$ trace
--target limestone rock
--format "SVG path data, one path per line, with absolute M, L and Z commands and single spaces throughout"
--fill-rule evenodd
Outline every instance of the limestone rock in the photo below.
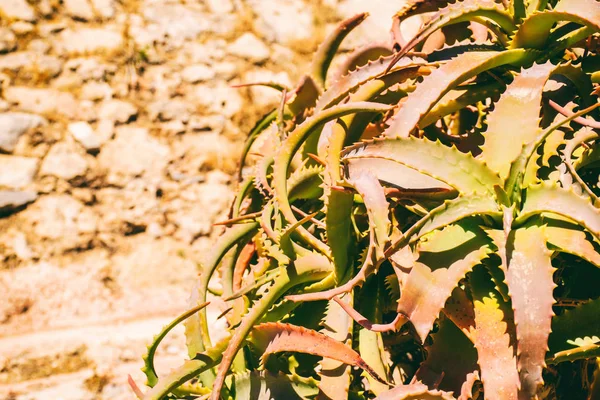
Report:
M 12 103 L 16 103 L 21 110 L 38 114 L 50 114 L 57 113 L 70 118 L 77 117 L 78 107 L 77 102 L 71 93 L 51 89 L 33 88 L 22 86 L 13 86 L 6 89 L 4 95 L 5 99 Z
M 0 190 L 0 215 L 5 215 L 15 211 L 24 206 L 35 201 L 37 198 L 37 193 L 32 191 L 18 191 Z
M 122 184 L 128 181 L 131 177 L 144 175 L 144 174 L 160 176 L 168 161 L 169 148 L 151 136 L 146 128 L 122 126 L 117 129 L 115 139 L 106 143 L 103 147 L 98 157 L 99 166 L 109 171 L 108 180 L 115 184 Z
M 270 53 L 268 47 L 259 39 L 254 35 L 252 33 L 246 32 L 229 45 L 228 49 L 231 54 L 244 58 L 256 63 L 265 62 L 269 57 Z
M 102 28 L 81 28 L 75 30 L 69 29 L 62 31 L 59 35 L 59 45 L 62 50 L 70 54 L 85 54 L 103 52 L 111 53 L 120 49 L 124 43 L 124 39 L 122 34 L 118 29 L 114 29 L 110 27 L 104 27 Z
M 115 4 L 114 0 L 91 0 L 92 5 L 98 14 L 103 18 L 107 19 L 112 18 L 115 14 Z
M 215 71 L 211 68 L 205 65 L 201 64 L 187 66 L 182 72 L 182 76 L 183 80 L 189 83 L 194 83 L 211 80 L 215 77 Z
M 66 9 L 67 14 L 74 18 L 79 19 L 86 21 L 90 20 L 94 18 L 94 13 L 92 8 L 87 0 L 63 0 L 63 4 Z
M 28 131 L 28 130 L 47 124 L 47 120 L 39 115 L 17 112 L 7 112 L 5 113 L 0 113 L 0 149 L 6 152 L 12 152 L 15 148 L 20 137 Z
M 59 142 L 51 147 L 51 148 L 41 164 L 40 173 L 41 176 L 50 175 L 66 180 L 70 180 L 85 174 L 88 168 L 88 164 L 83 155 L 78 152 L 76 147 L 72 143 L 64 142 Z
M 35 21 L 36 17 L 33 8 L 28 4 L 26 0 L 3 0 L 0 3 L 0 12 L 8 18 L 13 19 L 19 19 L 27 21 Z
M 133 117 L 137 115 L 138 111 L 136 107 L 132 104 L 122 100 L 113 99 L 105 101 L 101 104 L 98 116 L 102 119 L 114 121 L 120 123 L 126 123 L 130 121 Z
M 0 155 L 0 186 L 6 187 L 12 189 L 20 189 L 31 184 L 37 170 L 38 162 L 38 158 L 3 155 Z
M 99 149 L 102 143 L 102 139 L 96 134 L 90 124 L 84 121 L 76 122 L 68 124 L 68 130 L 71 135 L 88 151 L 95 151 Z
M 0 27 L 0 53 L 4 53 L 12 51 L 16 48 L 16 37 L 13 32 L 9 29 L 4 27 Z
M 269 41 L 286 45 L 296 41 L 309 40 L 313 35 L 313 16 L 310 8 L 304 2 L 295 0 L 249 0 L 248 2 L 254 11 L 258 18 L 255 23 L 255 27 L 262 36 Z
M 22 51 L 7 54 L 5 55 L 0 55 L 0 71 L 9 71 L 17 73 L 22 71 L 35 73 L 52 77 L 56 76 L 61 72 L 63 64 L 59 58 L 42 54 L 32 51 Z

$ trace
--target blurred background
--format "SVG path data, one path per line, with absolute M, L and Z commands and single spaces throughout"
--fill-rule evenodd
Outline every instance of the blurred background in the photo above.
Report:
M 196 264 L 221 230 L 212 225 L 225 217 L 236 186 L 232 178 L 245 135 L 259 117 L 279 102 L 279 94 L 271 89 L 230 87 L 243 82 L 273 81 L 293 86 L 306 71 L 315 47 L 336 23 L 359 12 L 370 11 L 371 17 L 344 42 L 346 52 L 370 41 L 388 41 L 391 17 L 404 1 L 363 0 L 0 0 L 0 275 L 0 400 L 51 399 L 133 399 L 126 382 L 128 373 L 141 385 L 145 380 L 140 370 L 144 348 L 161 327 L 186 309 L 188 296 L 198 274 Z M 182 329 L 177 329 L 163 342 L 156 358 L 159 374 L 182 363 L 186 355 Z

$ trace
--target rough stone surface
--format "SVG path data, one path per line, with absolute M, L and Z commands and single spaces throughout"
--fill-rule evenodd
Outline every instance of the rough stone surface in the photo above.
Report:
M 34 128 L 47 124 L 47 120 L 39 115 L 17 112 L 8 112 L 6 113 L 0 113 L 0 150 L 7 152 L 12 152 L 15 148 L 20 137 L 28 131 Z
M 125 380 L 129 373 L 140 385 L 146 380 L 141 372 L 141 356 L 155 333 L 187 307 L 187 298 L 198 277 L 197 265 L 214 245 L 214 240 L 221 231 L 212 224 L 226 218 L 236 187 L 237 161 L 246 135 L 258 118 L 279 104 L 280 93 L 264 87 L 231 87 L 248 82 L 275 81 L 293 88 L 308 67 L 311 52 L 339 20 L 364 10 L 372 15 L 343 48 L 350 51 L 366 37 L 389 41 L 389 20 L 400 4 L 383 0 L 213 0 L 191 1 L 167 0 L 0 0 L 0 165 L 0 400 L 130 400 L 133 395 Z M 186 357 L 184 331 L 180 326 L 167 336 L 156 357 L 157 370 L 166 374 Z M 227 306 L 213 299 L 208 311 L 212 337 L 223 336 L 224 319 L 216 318 Z
M 12 189 L 20 189 L 28 186 L 31 184 L 36 173 L 39 162 L 37 158 L 4 155 L 0 155 L 0 187 L 4 187 Z
M 0 4 L 0 10 L 4 16 L 8 18 L 15 19 L 19 19 L 27 21 L 34 21 L 36 18 L 34 10 L 25 0 L 3 0 Z
M 257 63 L 265 61 L 269 56 L 269 50 L 267 46 L 254 35 L 251 33 L 245 33 L 237 39 L 228 47 L 228 51 L 232 54 L 249 60 Z

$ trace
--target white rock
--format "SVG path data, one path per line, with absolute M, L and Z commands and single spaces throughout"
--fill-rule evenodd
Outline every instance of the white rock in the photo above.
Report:
M 4 27 L 0 27 L 0 53 L 10 52 L 16 48 L 16 37 L 13 32 L 9 29 Z
M 120 123 L 126 123 L 133 117 L 138 114 L 138 109 L 132 104 L 128 102 L 122 100 L 112 99 L 103 102 L 100 107 L 99 114 L 99 118 L 114 121 Z
M 254 35 L 252 33 L 246 32 L 232 43 L 228 47 L 229 52 L 234 55 L 247 59 L 253 62 L 262 62 L 268 59 L 270 54 L 268 47 L 259 39 Z
M 249 0 L 248 2 L 258 18 L 255 22 L 255 26 L 259 34 L 269 41 L 286 45 L 292 42 L 306 40 L 310 39 L 313 35 L 313 16 L 311 10 L 304 1 L 296 0 Z
M 21 51 L 0 56 L 0 70 L 7 70 L 12 72 L 29 71 L 52 77 L 56 76 L 61 72 L 63 64 L 59 58 L 52 56 L 42 54 L 32 51 Z
M 234 5 L 232 0 L 205 0 L 208 7 L 211 12 L 217 14 L 228 14 L 234 12 Z
M 193 94 L 194 100 L 200 104 L 208 108 L 208 111 L 227 117 L 231 117 L 240 112 L 244 103 L 238 89 L 232 88 L 224 83 L 219 82 L 215 88 L 207 85 L 198 85 Z
M 96 134 L 90 125 L 90 124 L 84 121 L 76 122 L 68 124 L 68 131 L 86 150 L 91 151 L 98 150 L 102 144 L 100 138 Z
M 80 19 L 85 21 L 90 20 L 94 18 L 94 13 L 92 8 L 87 0 L 63 0 L 63 4 L 66 9 L 67 14 L 74 18 Z
M 0 155 L 0 186 L 6 187 L 12 189 L 20 189 L 27 186 L 32 183 L 38 166 L 38 158 L 3 155 Z
M 115 14 L 115 7 L 114 0 L 91 0 L 93 6 L 97 13 L 103 18 L 107 19 L 112 18 Z
M 86 160 L 82 155 L 78 153 L 76 148 L 73 144 L 66 142 L 60 142 L 53 145 L 44 159 L 40 169 L 40 175 L 43 176 L 49 175 L 68 180 L 85 175 L 88 168 L 88 164 Z
M 92 81 L 85 83 L 81 89 L 80 98 L 82 99 L 95 101 L 97 100 L 108 99 L 112 97 L 112 89 L 108 83 L 102 82 Z
M 201 64 L 187 66 L 182 72 L 182 76 L 183 80 L 189 83 L 196 83 L 202 81 L 207 81 L 213 79 L 215 76 L 215 71 L 211 68 L 205 65 Z
M 132 176 L 138 176 L 146 174 L 155 176 L 160 175 L 168 162 L 169 148 L 161 143 L 150 135 L 147 129 L 138 127 L 134 127 L 122 126 L 117 129 L 115 139 L 106 143 L 102 148 L 98 157 L 99 166 L 109 171 L 109 182 L 116 184 L 122 184 L 129 181 Z
M 59 34 L 59 41 L 56 45 L 64 51 L 71 54 L 84 54 L 102 52 L 114 52 L 120 49 L 124 43 L 124 39 L 122 33 L 115 29 L 107 27 L 101 28 L 82 28 L 75 30 L 68 29 L 63 31 Z
M 38 114 L 49 114 L 58 113 L 67 117 L 72 118 L 77 117 L 78 107 L 77 102 L 71 93 L 50 89 L 33 88 L 18 86 L 14 86 L 6 89 L 4 93 L 5 100 L 18 104 L 19 109 Z
M 35 28 L 35 26 L 31 23 L 23 21 L 16 21 L 10 25 L 10 27 L 15 34 L 20 35 L 24 35 L 32 32 Z
M 6 152 L 12 152 L 15 148 L 20 137 L 29 130 L 43 125 L 47 124 L 47 120 L 44 118 L 37 115 L 17 112 L 10 112 L 6 113 L 0 113 L 0 149 Z
M 14 211 L 36 200 L 38 196 L 36 192 L 30 191 L 16 191 L 0 190 L 0 213 L 5 215 Z M 18 256 L 22 259 L 31 259 L 26 252 L 27 247 L 23 248 L 22 243 L 15 243 L 16 250 L 20 250 Z
M 179 120 L 186 122 L 190 119 L 190 107 L 188 103 L 180 100 L 175 99 L 173 100 L 158 100 L 152 103 L 148 107 L 148 112 L 150 119 L 154 121 L 158 120 L 162 121 Z
M 33 21 L 36 19 L 34 9 L 28 4 L 26 0 L 2 0 L 0 3 L 0 10 L 4 16 L 10 19 L 21 19 L 27 21 Z

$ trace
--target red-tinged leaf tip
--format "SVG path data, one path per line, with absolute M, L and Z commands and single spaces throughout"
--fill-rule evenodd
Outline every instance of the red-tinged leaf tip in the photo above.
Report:
M 361 358 L 359 354 L 350 347 L 341 342 L 337 341 L 326 335 L 306 328 L 289 324 L 279 323 L 265 323 L 254 327 L 252 333 L 252 341 L 258 347 L 264 347 L 265 349 L 261 358 L 263 364 L 268 355 L 279 352 L 286 351 L 305 353 L 333 359 L 344 363 L 362 368 L 374 378 L 382 383 L 387 384 L 387 382 L 383 379 Z
M 128 383 L 131 388 L 135 394 L 138 399 L 143 399 L 144 395 L 140 388 L 139 388 L 134 380 L 130 374 L 128 374 Z

